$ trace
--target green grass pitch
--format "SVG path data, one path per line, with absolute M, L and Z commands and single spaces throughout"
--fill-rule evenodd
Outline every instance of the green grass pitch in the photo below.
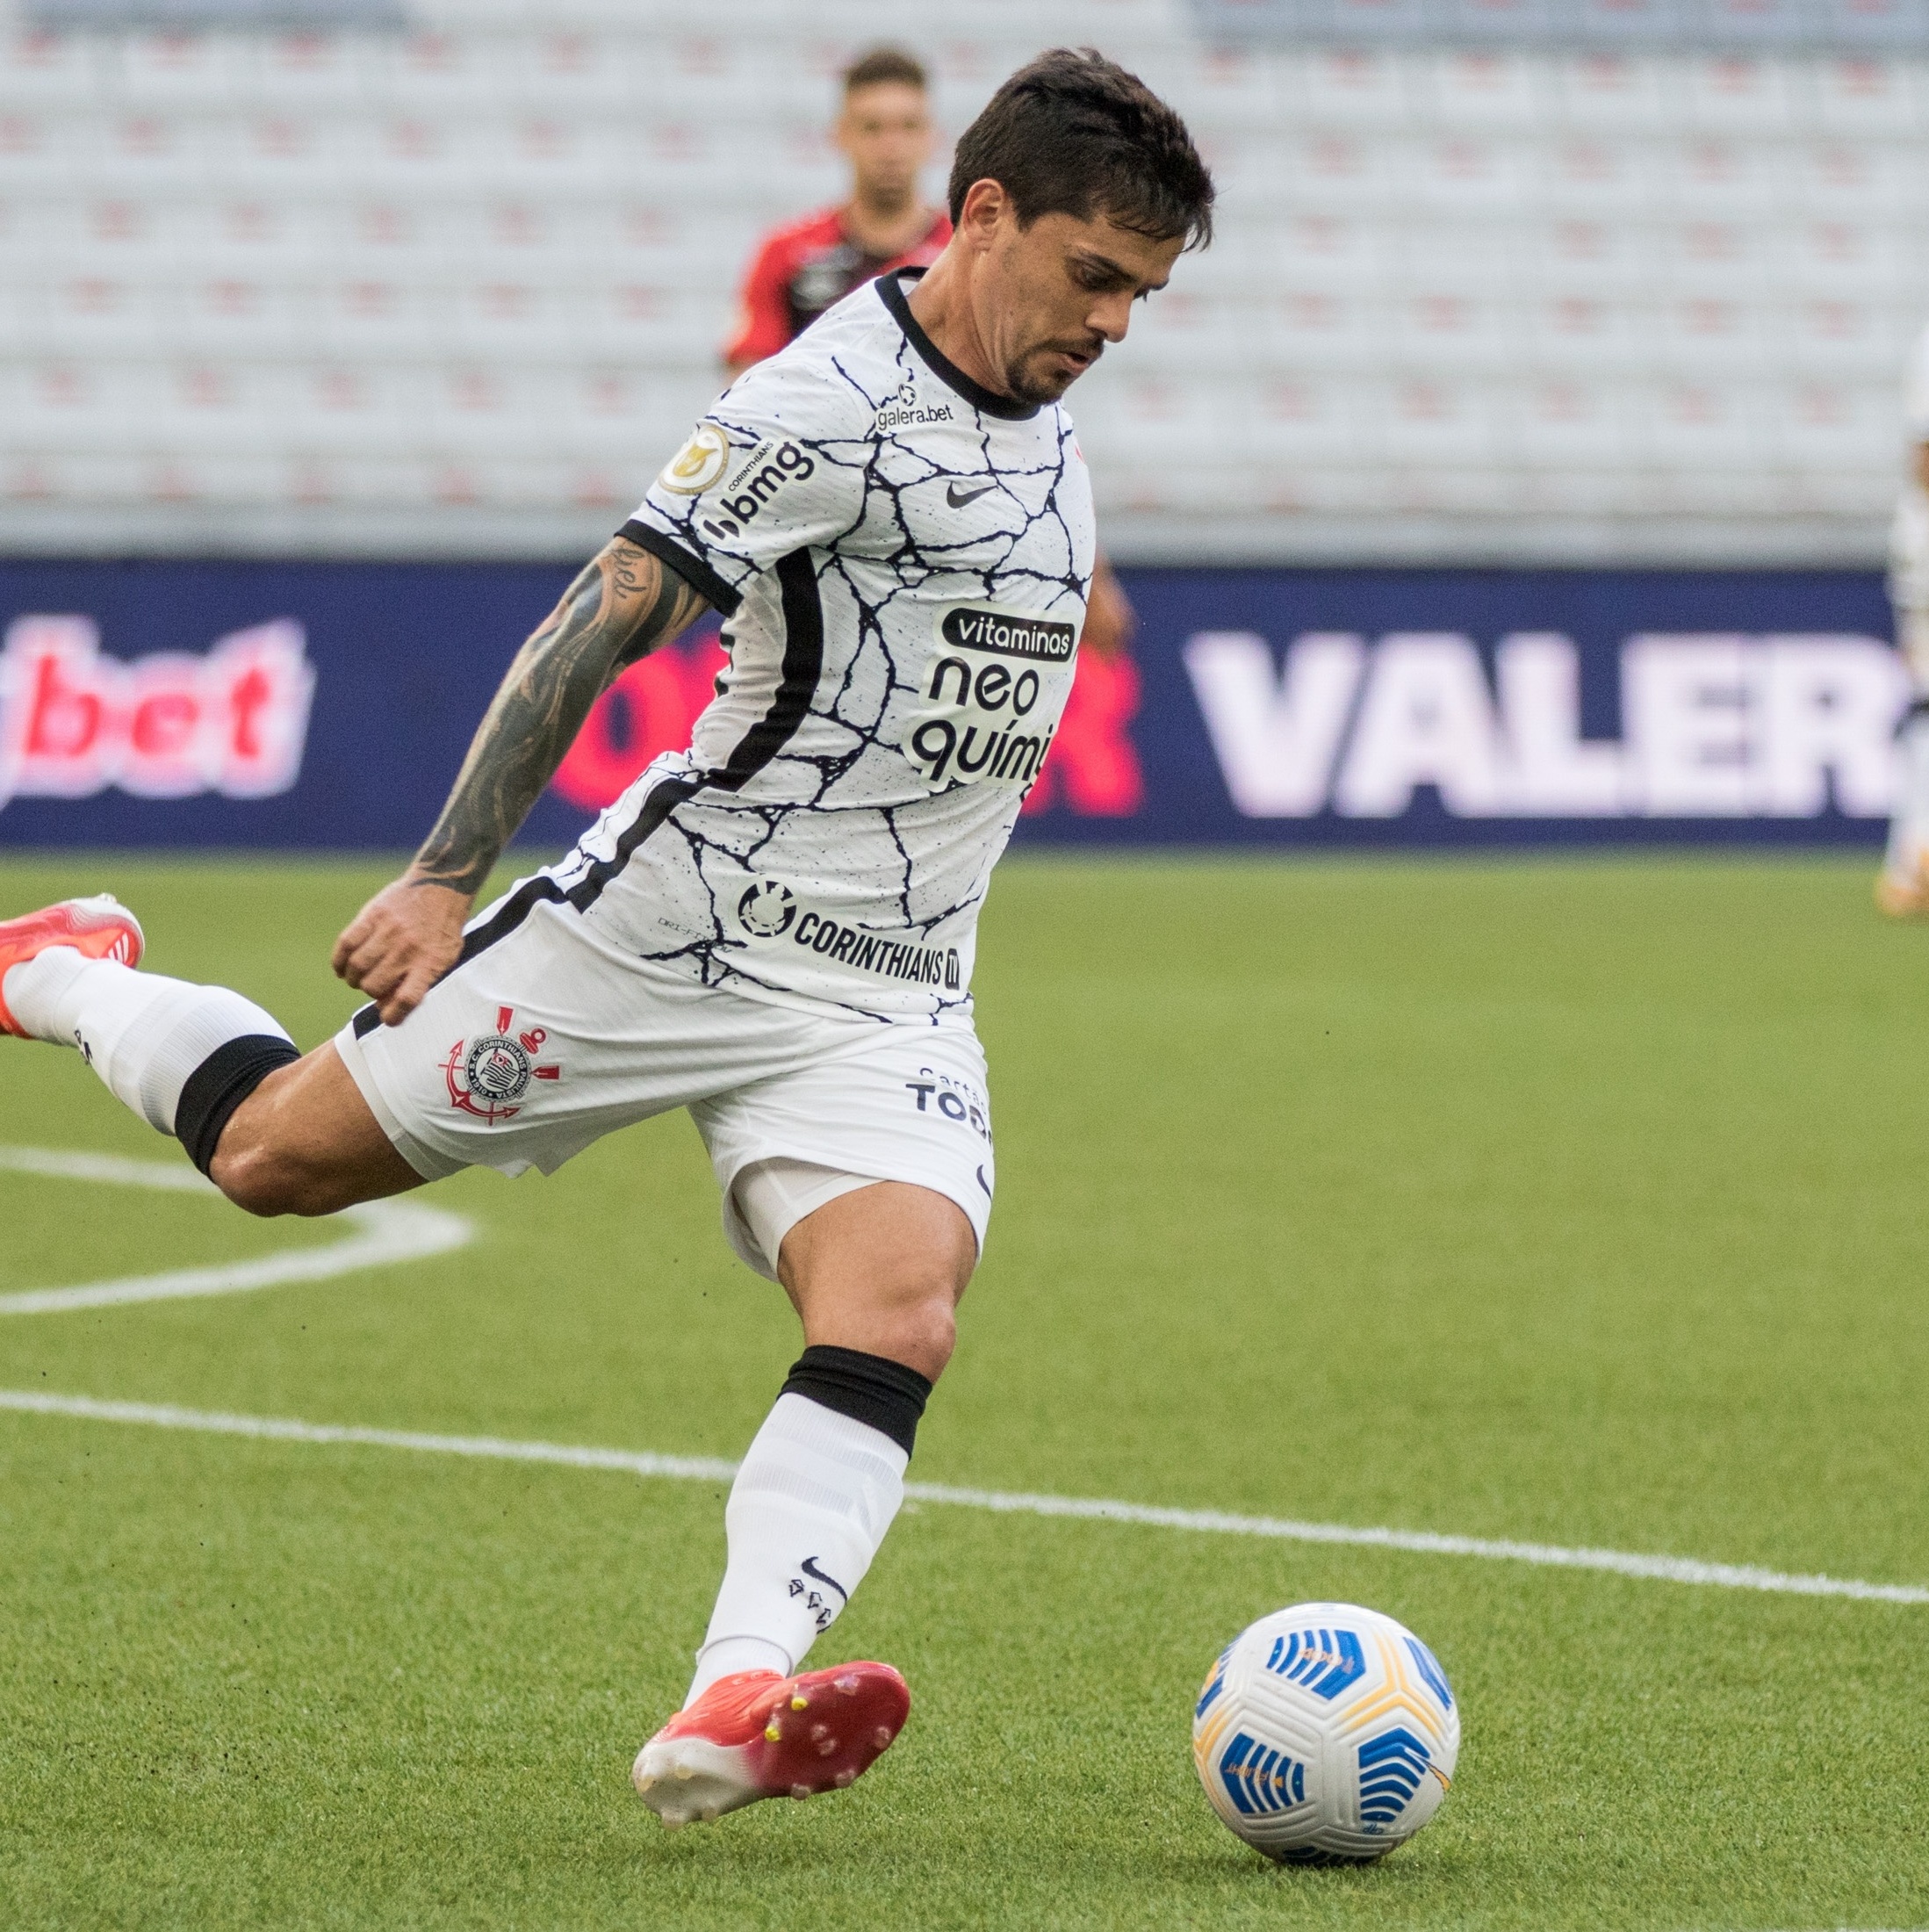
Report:
M 1718 1590 L 1486 1561 L 911 1506 L 817 1661 L 875 1654 L 904 1669 L 917 1702 L 902 1742 L 851 1792 L 666 1835 L 629 1791 L 629 1759 L 679 1697 L 721 1562 L 721 1489 L 589 1471 L 217 1437 L 0 1413 L 0 1926 L 39 1928 L 1902 1928 L 1929 1923 L 1929 1607 Z M 978 998 L 993 1073 L 1002 1186 L 989 1250 L 913 1467 L 921 1480 L 1631 1550 L 1894 1582 L 1929 1582 L 1929 934 L 1876 919 L 1864 861 L 1076 862 L 1025 858 L 1001 873 L 986 914 Z M 605 1142 L 549 1181 L 465 1174 L 423 1196 L 477 1222 L 475 1244 L 439 1258 L 250 1294 L 0 1319 L 0 1386 L 332 1422 L 735 1457 L 796 1348 L 788 1307 L 728 1255 L 695 1131 L 677 1115 Z M 1252 1617 L 1295 1600 L 1335 1597 L 1380 1606 L 1418 1629 L 1445 1662 L 1466 1717 L 1459 1777 L 1436 1824 L 1373 1869 L 1279 1871 L 1233 1841 L 1206 1810 L 1186 1749 L 1191 1697 L 1219 1646 Z M 156 970 L 237 984 L 316 1042 L 352 1003 L 325 968 L 330 938 L 379 876 L 370 867 L 11 860 L 0 866 L 0 912 L 112 884 L 144 916 Z M 0 1172 L 0 1291 L 220 1260 L 333 1237 L 326 1228 L 249 1222 L 219 1202 Z M 180 1158 L 58 1050 L 0 1041 L 7 1143 Z

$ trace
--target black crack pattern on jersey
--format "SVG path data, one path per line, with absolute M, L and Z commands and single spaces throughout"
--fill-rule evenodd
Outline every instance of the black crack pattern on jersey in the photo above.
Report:
M 789 350 L 738 379 L 704 419 L 728 438 L 729 461 L 700 496 L 656 489 L 637 514 L 730 586 L 739 601 L 723 625 L 729 670 L 687 759 L 662 761 L 687 787 L 637 850 L 622 890 L 599 898 L 594 916 L 634 955 L 692 973 L 708 984 L 795 994 L 801 988 L 789 941 L 752 935 L 737 912 L 747 871 L 786 883 L 823 919 L 935 952 L 968 943 L 973 919 L 1032 783 L 946 782 L 932 790 L 903 745 L 907 721 L 925 697 L 939 612 L 954 604 L 990 604 L 1005 611 L 1082 625 L 1093 553 L 1089 488 L 1068 417 L 1054 407 L 1020 422 L 982 415 L 932 371 L 870 290 L 860 290 L 824 317 Z M 781 696 L 777 663 L 798 614 L 799 566 L 779 585 L 770 544 L 807 554 L 824 647 L 806 712 L 747 780 L 731 789 L 715 782 L 722 747 L 745 740 Z M 835 984 L 804 988 L 810 1001 L 876 1018 L 939 1017 L 969 1002 L 964 984 L 906 984 L 846 972 Z M 557 876 L 565 887 L 612 860 L 637 804 L 608 813 Z

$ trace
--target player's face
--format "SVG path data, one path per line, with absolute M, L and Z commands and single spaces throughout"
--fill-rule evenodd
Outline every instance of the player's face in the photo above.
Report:
M 1117 226 L 1102 215 L 1083 221 L 1064 213 L 1043 214 L 1027 227 L 1019 227 L 1007 204 L 986 256 L 985 303 L 981 311 L 981 328 L 1006 392 L 1023 402 L 1054 402 L 1098 359 L 1106 344 L 1126 338 L 1133 302 L 1165 285 L 1183 243 L 1182 238 L 1157 240 Z
M 915 194 L 919 171 L 930 158 L 935 139 L 926 97 L 921 90 L 902 83 L 880 83 L 860 89 L 848 97 L 837 128 L 837 144 L 852 162 L 856 191 L 862 199 L 889 204 L 905 199 Z

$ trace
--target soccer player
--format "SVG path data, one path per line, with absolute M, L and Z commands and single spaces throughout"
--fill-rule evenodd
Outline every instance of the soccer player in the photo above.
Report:
M 1910 467 L 1892 523 L 1889 584 L 1898 644 L 1909 667 L 1913 698 L 1900 731 L 1899 788 L 1885 858 L 1875 885 L 1877 905 L 1894 917 L 1929 916 L 1929 329 L 1924 330 L 1913 350 L 1905 391 L 1905 425 L 1910 444 Z
M 773 231 L 759 243 L 745 280 L 735 331 L 723 357 L 732 378 L 783 348 L 819 316 L 860 285 L 899 267 L 923 267 L 935 261 L 952 234 L 950 214 L 922 203 L 918 178 L 936 144 L 925 68 L 911 54 L 889 47 L 873 49 L 846 68 L 842 81 L 843 105 L 833 138 L 852 165 L 849 199 Z M 1105 657 L 1126 649 L 1135 627 L 1135 615 L 1113 571 L 1100 552 L 1091 576 L 1081 643 Z
M 739 314 L 724 359 L 732 377 L 777 351 L 858 285 L 896 267 L 931 265 L 952 233 L 949 213 L 923 203 L 918 178 L 936 144 L 924 68 L 911 54 L 882 47 L 857 59 L 843 73 L 842 107 L 833 139 L 852 166 L 849 199 L 773 231 L 759 244 L 744 284 Z
M 625 523 L 524 645 L 490 705 L 435 826 L 404 876 L 372 898 L 336 942 L 335 970 L 370 999 L 332 1041 L 302 1056 L 272 1016 L 237 993 L 139 972 L 140 928 L 108 895 L 68 902 L 0 926 L 0 1027 L 80 1052 L 116 1095 L 183 1145 L 232 1201 L 258 1215 L 322 1215 L 476 1165 L 550 1171 L 604 1133 L 686 1106 L 709 1150 L 736 1251 L 788 1293 L 805 1347 L 745 1455 L 726 1508 L 727 1566 L 685 1706 L 638 1753 L 636 1787 L 667 1824 L 848 1784 L 892 1741 L 910 1708 L 903 1678 L 880 1662 L 796 1673 L 858 1587 L 896 1511 L 918 1419 L 954 1345 L 954 1308 L 977 1262 L 996 1182 L 990 1104 L 969 993 L 976 912 L 1069 691 L 1094 551 L 1089 480 L 1060 397 L 1126 329 L 1134 300 L 1163 286 L 1182 249 L 1210 240 L 1213 184 L 1180 119 L 1134 77 L 1094 53 L 1055 50 L 1011 76 L 959 142 L 948 193 L 955 233 L 934 264 L 862 285 L 718 399 Z M 470 919 L 471 902 L 599 696 L 623 667 L 680 631 L 708 604 L 723 612 L 729 667 L 687 750 L 659 757 L 565 858 Z

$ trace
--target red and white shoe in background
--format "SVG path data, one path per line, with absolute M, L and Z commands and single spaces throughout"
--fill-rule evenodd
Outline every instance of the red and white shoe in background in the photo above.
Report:
M 71 947 L 90 960 L 110 960 L 129 967 L 138 966 L 144 952 L 144 936 L 136 918 L 108 893 L 71 899 L 0 924 L 0 1030 L 18 1037 L 28 1037 L 4 1006 L 4 984 L 7 971 L 55 947 Z
M 631 1776 L 639 1795 L 670 1829 L 698 1819 L 707 1820 L 767 1797 L 803 1798 L 849 1785 L 889 1746 L 906 1721 L 911 1698 L 900 1673 L 881 1662 L 860 1662 L 787 1677 L 768 1670 L 738 1672 L 717 1680 L 695 1703 L 672 1719 L 639 1752 Z

